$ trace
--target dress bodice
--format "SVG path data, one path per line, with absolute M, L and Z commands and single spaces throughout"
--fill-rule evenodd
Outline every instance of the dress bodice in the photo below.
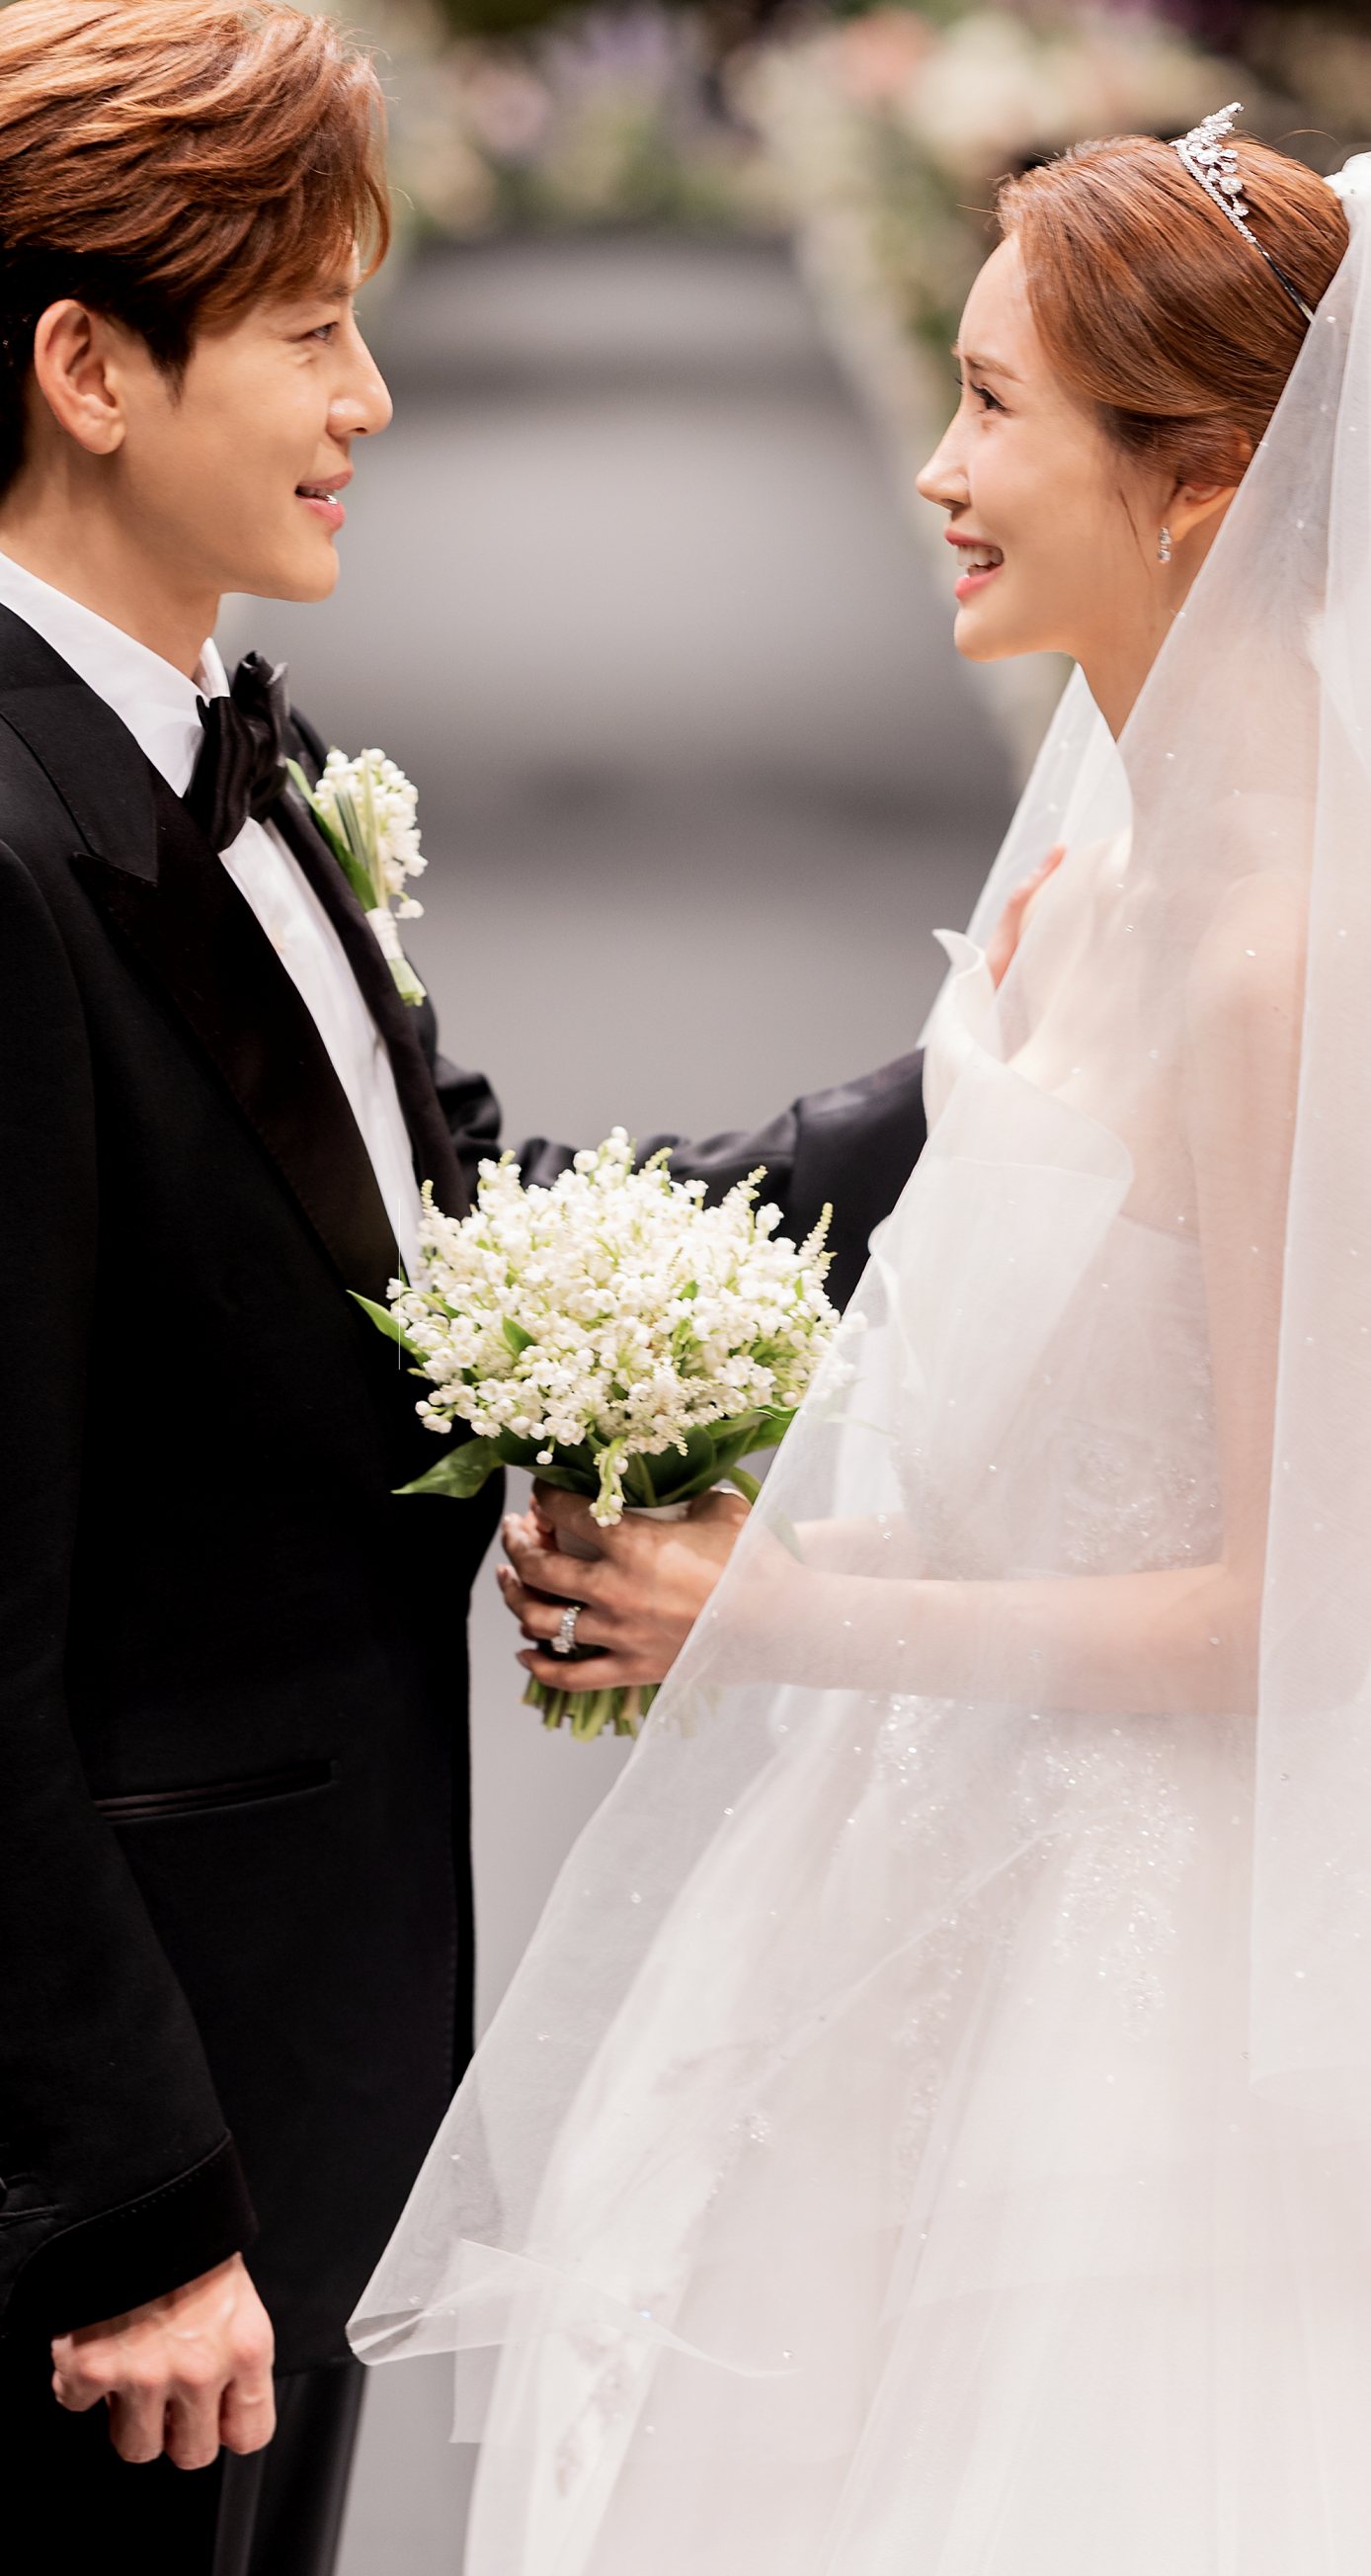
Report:
M 937 1224 L 938 1266 L 921 1289 L 922 1314 L 899 1283 L 894 1293 L 916 1364 L 907 1372 L 902 1483 L 925 1572 L 963 1579 L 990 1574 L 1145 1572 L 1204 1559 L 1221 1532 L 1208 1312 L 1191 1185 L 1174 1182 L 1182 1122 L 1178 1100 L 1160 1149 L 1153 1119 L 1146 1132 L 1038 1078 L 1025 1050 L 1006 1063 L 995 994 L 983 954 L 968 941 L 947 936 L 953 971 L 927 1034 L 924 1084 L 932 1139 L 925 1182 L 945 1195 L 912 1216 L 888 1275 L 916 1268 L 916 1230 Z M 1072 1199 L 1052 1192 L 1072 1171 L 1075 1135 L 1087 1136 L 1103 1220 L 1071 1250 Z M 955 1389 L 960 1429 L 952 1442 L 923 1411 Z M 1158 1202 L 1174 1211 L 1168 1227 L 1123 1212 Z M 939 1312 L 950 1302 L 968 1318 L 953 1344 Z M 939 1155 L 939 1121 L 947 1114 L 958 1135 L 951 1154 Z M 971 1263 L 953 1274 L 961 1246 L 971 1243 Z M 968 1083 L 983 1105 L 967 1117 Z M 1007 1136 L 1010 1159 L 995 1160 Z
M 1121 1217 L 1051 1353 L 1045 1374 L 1053 1380 L 1052 1398 L 1035 1419 L 1035 1444 L 1041 1443 L 1041 1482 L 1054 1478 L 1060 1498 L 1061 1573 L 1097 1574 L 1151 1571 L 1204 1558 L 1219 1542 L 1220 1514 L 1206 1301 L 1197 1244 Z

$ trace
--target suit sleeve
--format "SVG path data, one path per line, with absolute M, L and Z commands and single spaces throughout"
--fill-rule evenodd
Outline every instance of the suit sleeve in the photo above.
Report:
M 832 1206 L 830 1292 L 839 1305 L 849 1301 L 865 1265 L 870 1232 L 895 1205 L 925 1142 L 921 1052 L 915 1052 L 862 1077 L 800 1098 L 758 1131 L 732 1130 L 695 1143 L 669 1133 L 639 1140 L 643 1155 L 669 1146 L 673 1171 L 681 1178 L 704 1178 L 715 1198 L 759 1165 L 766 1167 L 765 1197 L 781 1207 L 784 1230 L 798 1240 L 808 1233 L 827 1204 Z M 430 1021 L 428 1034 L 438 1092 L 471 1191 L 480 1159 L 500 1151 L 500 1103 L 483 1076 L 458 1070 L 438 1054 Z M 576 1148 L 538 1136 L 514 1149 L 526 1180 L 545 1184 L 568 1165 Z
M 96 1293 L 97 1190 L 92 1075 L 78 993 L 54 922 L 26 869 L 0 844 L 0 1441 L 0 1979 L 0 2303 L 7 2321 L 51 2333 L 118 2314 L 208 2269 L 251 2240 L 252 2211 L 189 2008 L 157 1939 L 114 1834 L 90 1800 L 69 1718 L 64 1681 Z
M 846 1306 L 866 1266 L 869 1238 L 875 1226 L 893 1209 L 925 1143 L 921 1053 L 916 1052 L 868 1074 L 800 1098 L 758 1132 L 730 1131 L 696 1144 L 664 1135 L 644 1140 L 640 1150 L 646 1154 L 670 1144 L 673 1170 L 680 1178 L 703 1177 L 716 1197 L 759 1165 L 766 1166 L 762 1195 L 781 1209 L 784 1232 L 801 1241 L 829 1205 L 832 1211 L 829 1239 L 833 1257 L 827 1285 L 835 1304 Z

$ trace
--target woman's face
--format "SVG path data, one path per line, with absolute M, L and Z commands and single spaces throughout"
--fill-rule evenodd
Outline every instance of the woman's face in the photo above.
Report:
M 1033 319 L 1019 246 L 1012 236 L 999 245 L 980 273 L 965 306 L 958 351 L 963 386 L 958 409 L 938 449 L 918 478 L 919 492 L 948 511 L 947 539 L 955 554 L 956 648 L 978 662 L 1047 650 L 1063 652 L 1081 662 L 1102 705 L 1111 693 L 1108 674 L 1152 660 L 1176 603 L 1156 550 L 1172 477 L 1123 457 L 1093 412 L 1068 393 L 1054 374 Z

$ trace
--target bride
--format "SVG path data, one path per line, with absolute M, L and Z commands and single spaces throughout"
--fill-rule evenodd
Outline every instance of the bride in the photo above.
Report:
M 1371 329 L 1371 161 L 1333 185 L 1231 130 L 1225 115 L 1173 147 L 1137 137 L 1083 147 L 1005 187 L 1001 234 L 962 319 L 960 408 L 921 482 L 958 554 L 956 643 L 972 658 L 1058 648 L 1079 666 L 929 1028 L 930 1138 L 816 1387 L 715 1590 L 718 1533 L 633 1532 L 590 1569 L 541 1546 L 538 1588 L 583 1599 L 596 1681 L 648 1677 L 652 1550 L 695 1564 L 702 1612 L 619 1785 L 572 1855 L 509 1997 L 442 2129 L 353 2329 L 368 2359 L 456 2349 L 459 2434 L 484 2433 L 467 2566 L 485 2576 L 1363 2576 L 1371 2548 Z M 1058 843 L 998 992 L 980 944 L 1009 885 Z M 545 1639 L 559 1610 L 514 1586 L 527 1630 Z

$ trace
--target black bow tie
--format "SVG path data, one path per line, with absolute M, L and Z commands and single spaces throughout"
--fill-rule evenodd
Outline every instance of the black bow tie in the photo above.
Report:
M 221 854 L 234 843 L 250 816 L 261 821 L 278 799 L 287 781 L 286 754 L 290 721 L 286 666 L 269 664 L 255 651 L 240 660 L 227 695 L 198 702 L 204 734 L 185 801 L 213 848 Z

